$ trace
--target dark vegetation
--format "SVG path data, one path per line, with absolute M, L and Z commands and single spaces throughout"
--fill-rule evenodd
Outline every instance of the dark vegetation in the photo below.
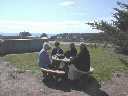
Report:
M 115 12 L 114 14 L 113 12 L 113 15 L 114 19 L 110 22 L 103 21 L 103 20 L 99 22 L 94 21 L 94 23 L 87 23 L 93 27 L 91 28 L 94 28 L 100 30 L 102 34 L 103 34 L 105 38 L 104 37 L 104 41 L 107 41 L 107 43 L 111 43 L 115 45 L 116 49 L 123 53 L 128 54 L 128 4 L 124 4 L 120 2 L 117 2 L 117 3 L 120 8 L 114 8 Z
M 102 34 L 96 33 L 61 33 L 63 34 L 58 34 L 55 36 L 53 36 L 49 39 L 54 40 L 56 40 L 68 42 L 73 42 L 71 41 L 76 42 L 81 42 L 79 41 L 85 42 L 89 42 L 87 43 L 92 42 L 101 42 L 102 40 L 101 39 L 103 38 Z

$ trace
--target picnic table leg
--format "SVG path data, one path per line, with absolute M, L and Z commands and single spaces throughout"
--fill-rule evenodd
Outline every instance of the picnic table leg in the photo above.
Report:
M 42 72 L 43 74 L 44 79 L 47 75 L 47 72 Z
M 47 81 L 47 80 L 46 76 L 47 78 L 47 73 L 42 71 L 43 75 L 42 81 L 45 81 L 43 82 Z
M 53 75 L 46 73 L 48 72 L 43 72 L 43 81 L 45 82 L 46 80 L 46 82 L 53 79 Z

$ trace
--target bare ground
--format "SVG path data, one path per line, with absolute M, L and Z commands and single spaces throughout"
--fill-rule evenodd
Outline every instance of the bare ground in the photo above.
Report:
M 114 73 L 113 76 L 112 80 L 107 81 L 100 85 L 96 80 L 95 78 L 91 77 L 90 76 L 88 84 L 85 80 L 82 84 L 82 87 L 76 87 L 77 84 L 76 83 L 74 87 L 72 84 L 72 86 L 68 83 L 63 82 L 59 83 L 59 84 L 52 80 L 49 81 L 44 83 L 44 81 L 43 83 L 40 77 L 33 76 L 31 72 L 23 72 L 17 71 L 17 69 L 13 66 L 7 62 L 0 58 L 0 96 L 128 96 L 128 74 L 126 73 Z

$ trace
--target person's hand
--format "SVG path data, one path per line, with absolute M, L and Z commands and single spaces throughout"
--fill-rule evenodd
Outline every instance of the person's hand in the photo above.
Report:
M 73 57 L 70 57 L 70 61 L 73 60 Z
M 71 60 L 73 57 L 70 57 Z

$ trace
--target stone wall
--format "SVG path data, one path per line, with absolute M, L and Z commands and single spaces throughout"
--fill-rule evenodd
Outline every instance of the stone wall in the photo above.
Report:
M 1 39 L 0 42 L 0 54 L 16 53 L 33 52 L 37 52 L 41 50 L 43 44 L 43 40 L 41 39 L 3 39 L 5 40 Z

